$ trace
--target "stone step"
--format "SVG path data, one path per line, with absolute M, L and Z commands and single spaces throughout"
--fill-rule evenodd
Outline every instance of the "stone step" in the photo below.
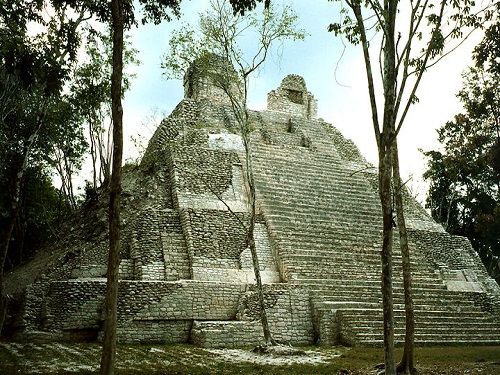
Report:
M 349 182 L 354 189 L 366 189 L 373 193 L 375 190 L 364 174 L 357 174 L 351 170 L 343 167 L 312 163 L 308 162 L 299 166 L 295 165 L 298 161 L 287 161 L 283 162 L 275 159 L 259 160 L 254 159 L 253 164 L 258 180 L 279 186 L 283 186 L 284 183 L 301 186 L 305 187 L 304 182 L 310 180 L 316 185 L 347 187 Z
M 310 231 L 309 232 L 302 228 L 297 228 L 297 233 L 292 234 L 292 227 L 275 229 L 277 223 L 269 222 L 270 233 L 281 250 L 285 249 L 289 252 L 307 250 L 328 252 L 342 254 L 347 254 L 355 252 L 360 249 L 370 249 L 374 259 L 377 252 L 380 260 L 380 251 L 382 247 L 382 243 L 378 241 L 381 237 L 381 233 L 376 233 L 373 238 L 365 238 L 355 232 L 350 236 L 346 233 L 338 231 L 325 232 L 318 228 L 318 232 Z M 398 244 L 393 244 L 393 255 L 395 258 L 400 256 Z M 369 252 L 365 250 L 361 250 L 365 253 Z M 370 253 L 366 255 L 370 258 Z M 365 257 L 365 254 L 360 255 Z M 396 247 L 398 251 L 395 251 Z
M 292 275 L 296 274 L 302 277 L 309 276 L 312 278 L 319 276 L 326 279 L 345 278 L 373 280 L 380 281 L 381 277 L 381 272 L 380 267 L 374 265 L 371 267 L 365 266 L 360 270 L 359 268 L 343 266 L 339 264 L 328 264 L 317 262 L 299 262 L 295 261 L 283 261 L 282 263 L 286 268 L 289 274 Z M 413 272 L 412 277 L 413 283 L 435 283 L 437 282 L 442 283 L 442 281 L 434 276 L 427 274 L 420 275 L 418 272 Z M 403 276 L 401 268 L 395 268 L 393 271 L 393 279 L 400 280 Z
M 453 339 L 447 340 L 434 340 L 422 338 L 415 338 L 415 344 L 419 346 L 444 346 L 448 345 L 459 346 L 489 346 L 500 345 L 500 340 L 480 340 L 482 339 L 466 340 L 468 339 L 460 340 Z M 358 344 L 361 344 L 365 346 L 377 347 L 381 347 L 384 343 L 382 339 L 372 339 L 370 340 L 358 341 Z M 395 338 L 395 345 L 400 346 L 404 345 L 404 336 L 399 337 Z
M 265 162 L 261 165 L 254 163 L 257 181 L 272 186 L 280 187 L 287 186 L 294 186 L 304 189 L 308 187 L 307 182 L 310 181 L 312 186 L 320 188 L 332 187 L 341 190 L 359 192 L 364 191 L 377 198 L 376 191 L 363 175 L 352 175 L 351 170 L 339 169 L 333 169 L 327 165 L 326 170 L 313 164 L 309 164 L 301 168 L 291 168 L 289 164 L 285 163 L 281 165 L 273 160 L 269 167 L 269 161 Z
M 369 267 L 375 269 L 380 269 L 380 248 L 372 253 L 355 254 L 349 249 L 341 249 L 334 246 L 333 251 L 324 245 L 320 247 L 316 246 L 314 249 L 306 248 L 307 244 L 299 244 L 295 245 L 289 244 L 285 245 L 286 242 L 278 242 L 280 259 L 285 262 L 289 263 L 297 260 L 297 262 L 312 260 L 319 262 L 326 262 L 332 266 L 352 268 L 359 270 L 359 264 L 363 264 L 363 267 Z M 426 258 L 419 258 L 412 256 L 410 260 L 411 271 L 421 275 L 427 275 L 431 277 L 436 277 L 436 273 L 432 267 L 428 266 L 423 262 Z M 396 270 L 402 270 L 402 260 L 400 255 L 393 256 L 393 268 Z
M 319 171 L 313 172 L 296 170 L 288 171 L 284 169 L 269 170 L 264 167 L 257 167 L 255 170 L 255 180 L 257 188 L 261 191 L 275 192 L 280 195 L 290 186 L 289 194 L 299 196 L 308 193 L 312 196 L 323 196 L 327 197 L 333 193 L 340 195 L 346 195 L 351 194 L 358 199 L 368 201 L 374 204 L 379 202 L 379 198 L 375 191 L 364 178 L 356 179 L 349 179 L 343 174 L 332 173 L 328 174 Z
M 362 306 L 366 306 L 368 308 L 382 308 L 382 296 L 370 296 L 362 295 L 358 296 L 354 295 L 350 298 L 347 296 L 343 296 L 334 300 L 335 297 L 329 296 L 330 300 L 316 300 L 312 297 L 313 306 L 319 310 L 333 310 L 355 308 Z M 431 299 L 426 301 L 422 299 L 418 300 L 413 300 L 415 314 L 418 315 L 426 311 L 455 312 L 463 314 L 475 313 L 485 314 L 479 308 L 472 303 L 466 303 L 462 304 L 456 301 L 451 301 L 444 304 L 440 304 L 439 301 Z M 394 309 L 402 312 L 405 308 L 402 298 L 394 298 Z M 371 320 L 369 320 L 367 324 L 371 324 Z M 404 318 L 404 314 L 399 317 Z
M 314 223 L 310 223 L 295 221 L 291 217 L 287 217 L 270 213 L 266 213 L 266 217 L 271 224 L 272 228 L 279 228 L 278 230 L 285 232 L 293 232 L 295 228 L 295 237 L 311 237 L 320 238 L 324 240 L 328 239 L 342 239 L 349 240 L 354 243 L 360 240 L 364 240 L 364 243 L 371 244 L 379 243 L 382 237 L 382 230 L 381 228 L 354 223 L 343 223 L 336 220 L 329 219 L 315 220 Z
M 328 197 L 334 196 L 347 202 L 349 197 L 354 201 L 365 201 L 373 207 L 378 207 L 378 197 L 374 191 L 368 186 L 347 181 L 340 182 L 342 177 L 330 177 L 331 180 L 325 179 L 315 179 L 312 175 L 302 179 L 293 178 L 287 179 L 281 176 L 280 179 L 276 176 L 257 170 L 255 172 L 255 181 L 258 192 L 267 195 L 283 195 L 288 187 L 288 195 L 295 197 Z M 289 175 L 294 175 L 291 171 Z
M 471 337 L 469 334 L 453 334 L 449 335 L 435 334 L 421 334 L 415 333 L 415 343 L 420 346 L 429 345 L 427 346 L 450 345 L 450 344 L 457 345 L 499 345 L 500 343 L 498 336 L 477 336 L 475 335 Z M 370 334 L 359 334 L 355 336 L 355 339 L 358 344 L 369 346 L 380 346 L 383 344 L 382 333 L 376 333 Z M 404 343 L 404 335 L 402 334 L 395 336 L 395 344 L 398 345 Z
M 499 326 L 493 322 L 483 321 L 479 321 L 471 325 L 467 322 L 456 324 L 443 323 L 439 324 L 434 321 L 416 321 L 415 326 L 417 334 L 430 333 L 439 333 L 443 334 L 456 333 L 467 333 L 472 336 L 475 334 L 490 335 L 499 335 Z M 360 332 L 371 333 L 376 332 L 378 333 L 383 331 L 383 322 L 381 321 L 371 325 L 358 322 L 351 322 L 356 325 L 356 331 Z M 405 329 L 405 322 L 403 318 L 401 318 L 395 322 L 395 334 L 404 333 Z
M 465 311 L 460 314 L 464 315 L 471 315 L 470 319 L 466 319 L 456 316 L 460 313 L 455 313 L 455 315 L 449 315 L 453 313 L 449 311 L 438 311 L 439 314 L 445 314 L 446 315 L 443 319 L 436 315 L 423 315 L 425 311 L 419 310 L 415 310 L 415 325 L 420 332 L 430 331 L 444 329 L 451 332 L 456 331 L 460 332 L 467 331 L 478 331 L 483 330 L 500 334 L 500 325 L 491 319 L 481 318 L 476 311 Z M 375 320 L 361 320 L 357 317 L 353 317 L 349 315 L 341 315 L 341 321 L 350 323 L 356 327 L 357 332 L 383 331 L 383 324 L 382 317 Z M 405 328 L 405 316 L 402 314 L 395 314 L 395 328 L 400 330 Z
M 380 282 L 364 280 L 362 279 L 348 280 L 344 279 L 304 278 L 295 278 L 289 283 L 295 285 L 300 285 L 301 287 L 318 290 L 318 288 L 323 288 L 327 287 L 329 288 L 346 289 L 350 288 L 354 291 L 355 288 L 367 289 L 372 288 L 373 290 L 380 289 Z M 447 291 L 446 287 L 441 283 L 437 282 L 432 284 L 422 283 L 414 283 L 413 288 L 416 294 L 419 290 L 431 292 L 436 291 Z M 402 281 L 393 282 L 393 289 L 398 290 L 398 289 L 403 290 L 403 286 Z
M 293 230 L 293 228 L 302 229 L 306 232 L 321 230 L 328 232 L 334 231 L 339 232 L 343 232 L 363 229 L 362 235 L 366 231 L 370 233 L 382 233 L 382 223 L 377 221 L 376 219 L 364 218 L 360 216 L 355 219 L 347 220 L 348 215 L 352 217 L 357 214 L 338 213 L 334 211 L 328 211 L 313 213 L 297 211 L 295 215 L 292 207 L 285 209 L 273 209 L 266 204 L 262 204 L 265 215 L 269 220 L 274 221 L 284 226 L 283 230 Z M 350 234 L 351 232 L 345 233 Z
M 464 300 L 463 295 L 443 289 L 429 291 L 424 288 L 418 288 L 413 291 L 413 302 L 421 304 L 427 302 L 433 302 L 433 304 L 441 305 L 450 304 L 462 304 L 475 306 L 474 302 L 470 300 Z M 382 295 L 379 284 L 378 289 L 360 290 L 355 288 L 341 289 L 309 289 L 311 298 L 313 300 L 318 300 L 323 301 L 334 300 L 337 298 L 349 298 L 349 296 L 355 297 L 366 298 L 368 297 L 377 298 L 377 301 L 381 300 Z M 393 299 L 403 304 L 404 296 L 404 292 L 401 290 L 397 290 L 393 292 Z
M 304 214 L 315 214 L 318 210 L 322 210 L 343 213 L 356 213 L 371 219 L 381 219 L 381 210 L 379 206 L 371 205 L 367 202 L 351 201 L 347 196 L 345 201 L 334 195 L 327 198 L 322 198 L 287 195 L 279 196 L 281 195 L 269 193 L 269 195 L 275 198 L 272 201 L 265 203 L 265 207 L 276 212 L 286 212 L 292 209 Z
M 347 289 L 345 290 L 333 291 L 330 293 L 324 293 L 320 291 L 310 294 L 310 300 L 314 303 L 348 302 L 357 303 L 362 303 L 366 302 L 380 304 L 382 303 L 382 295 L 380 290 L 364 291 L 354 289 L 350 291 Z M 413 302 L 415 306 L 432 306 L 456 308 L 471 309 L 476 310 L 481 309 L 472 302 L 474 301 L 466 301 L 456 298 L 448 296 L 439 296 L 435 293 L 418 293 L 418 290 L 413 296 Z M 393 299 L 395 306 L 402 310 L 404 307 L 404 300 L 403 291 L 393 294 Z
M 297 226 L 294 232 L 293 226 L 288 223 L 284 224 L 269 218 L 269 222 L 270 232 L 274 237 L 277 242 L 285 248 L 291 249 L 296 248 L 308 248 L 328 251 L 345 250 L 356 251 L 356 249 L 362 249 L 371 248 L 375 252 L 380 251 L 382 244 L 382 235 L 381 231 L 374 230 L 366 233 L 343 230 L 340 227 L 336 228 L 332 226 L 326 229 L 321 226 L 317 226 L 308 230 L 303 227 Z M 400 256 L 399 245 L 399 241 L 393 241 L 393 253 L 395 257 Z M 410 250 L 415 248 L 410 238 Z M 424 253 L 421 252 L 414 252 L 414 256 Z M 425 259 L 422 254 L 419 259 Z
M 333 300 L 317 300 L 312 297 L 312 302 L 315 309 L 330 310 L 360 308 L 381 309 L 382 307 L 381 294 L 378 300 L 368 297 L 364 299 L 362 298 L 347 300 L 331 301 Z M 470 301 L 464 301 L 460 304 L 455 301 L 446 305 L 444 304 L 429 303 L 433 301 L 414 300 L 414 308 L 416 316 L 424 312 L 431 311 L 457 312 L 464 313 L 475 313 L 480 312 L 479 308 Z M 394 309 L 397 311 L 404 311 L 405 307 L 403 302 L 398 299 L 394 299 Z
M 336 265 L 331 266 L 315 262 L 305 263 L 300 263 L 287 261 L 283 261 L 282 264 L 286 269 L 289 275 L 300 275 L 300 278 L 307 278 L 306 276 L 315 279 L 319 274 L 319 278 L 330 279 L 363 279 L 380 282 L 381 277 L 381 272 L 380 267 L 376 266 L 369 267 L 365 265 L 362 270 L 351 267 Z M 442 283 L 442 280 L 434 275 L 424 274 L 414 271 L 412 274 L 412 279 L 413 283 Z M 395 268 L 393 271 L 393 279 L 398 281 L 402 279 L 403 275 L 401 268 Z
M 341 183 L 348 181 L 362 185 L 369 186 L 366 177 L 363 173 L 357 173 L 345 167 L 345 163 L 337 164 L 333 164 L 323 161 L 319 158 L 309 159 L 300 158 L 299 160 L 291 159 L 285 159 L 271 155 L 266 158 L 257 157 L 252 160 L 256 170 L 271 177 L 277 175 L 285 177 L 289 176 L 290 180 L 294 176 L 301 180 L 309 179 L 321 181 L 333 181 Z
M 319 154 L 316 152 L 307 148 L 283 145 L 271 145 L 260 142 L 252 143 L 252 154 L 256 159 L 260 156 L 267 158 L 272 157 L 278 159 L 294 161 L 292 160 L 314 161 L 318 159 L 322 160 L 326 163 L 341 166 L 341 161 L 336 156 Z
M 326 151 L 326 147 L 321 147 L 323 150 L 315 150 L 310 148 L 293 146 L 279 145 L 272 145 L 261 143 L 252 145 L 252 157 L 257 160 L 264 159 L 270 160 L 284 161 L 284 162 L 288 161 L 292 162 L 299 159 L 303 162 L 308 162 L 313 163 L 319 159 L 332 166 L 341 167 L 343 164 L 338 155 L 333 148 L 329 150 L 331 152 L 320 152 L 322 151 Z
M 453 324 L 460 324 L 464 323 L 475 324 L 479 321 L 493 322 L 492 319 L 483 312 L 478 309 L 473 310 L 471 309 L 465 313 L 457 311 L 425 310 L 416 311 L 415 316 L 416 322 L 432 320 L 436 322 L 453 322 Z M 360 307 L 362 308 L 348 308 L 337 311 L 341 314 L 341 319 L 350 319 L 358 324 L 366 324 L 370 325 L 377 322 L 382 323 L 382 308 L 375 309 Z M 404 319 L 404 309 L 398 309 L 394 308 L 394 315 L 396 319 Z
M 308 222 L 313 222 L 317 219 L 328 217 L 340 222 L 347 223 L 351 221 L 362 222 L 374 226 L 382 227 L 382 220 L 380 210 L 371 209 L 367 209 L 366 205 L 358 205 L 347 204 L 344 206 L 338 206 L 338 201 L 329 206 L 323 204 L 319 204 L 311 200 L 304 203 L 291 202 L 289 199 L 277 197 L 274 197 L 274 201 L 270 200 L 261 202 L 261 205 L 266 213 L 288 217 L 298 220 Z
M 302 227 L 313 228 L 317 225 L 327 222 L 334 226 L 343 226 L 345 229 L 366 227 L 369 232 L 374 229 L 378 230 L 382 228 L 382 221 L 379 216 L 365 214 L 351 210 L 328 210 L 317 207 L 315 212 L 312 208 L 305 211 L 300 208 L 292 206 L 281 208 L 270 207 L 266 204 L 263 204 L 262 207 L 267 216 L 275 218 L 277 217 L 279 221 Z
M 295 261 L 299 263 L 306 262 L 312 262 L 326 264 L 330 266 L 353 268 L 359 270 L 359 262 L 363 262 L 363 267 L 368 267 L 372 266 L 376 268 L 380 268 L 380 257 L 378 254 L 350 257 L 348 252 L 342 253 L 329 252 L 326 250 L 322 253 L 299 247 L 300 245 L 291 249 L 287 249 L 286 253 L 281 254 L 282 259 L 290 262 Z M 401 269 L 401 257 L 395 258 L 394 256 L 393 261 L 395 269 Z M 420 263 L 415 260 L 410 260 L 410 264 L 417 272 L 419 269 Z M 428 272 L 429 275 L 434 275 L 434 272 Z

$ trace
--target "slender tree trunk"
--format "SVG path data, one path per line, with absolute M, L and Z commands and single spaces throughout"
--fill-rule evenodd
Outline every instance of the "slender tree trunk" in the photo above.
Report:
M 393 213 L 391 189 L 392 175 L 392 148 L 395 141 L 395 121 L 396 89 L 395 84 L 397 80 L 395 34 L 395 27 L 398 1 L 388 0 L 384 2 L 384 15 L 387 31 L 383 48 L 383 67 L 384 105 L 383 130 L 379 146 L 379 163 L 380 195 L 383 212 L 383 233 L 382 266 L 382 280 L 384 327 L 385 373 L 389 375 L 395 374 L 394 351 L 394 322 L 392 276 L 392 255 Z
M 5 294 L 4 273 L 5 262 L 7 257 L 10 240 L 15 226 L 20 209 L 21 194 L 23 177 L 27 166 L 28 153 L 37 135 L 31 136 L 30 144 L 23 155 L 15 162 L 17 171 L 13 182 L 12 180 L 11 190 L 12 194 L 10 210 L 6 226 L 0 234 L 1 235 L 0 240 L 0 336 L 2 331 L 5 319 L 7 307 L 7 299 Z
M 9 260 L 9 264 L 11 267 L 15 264 L 19 265 L 23 262 L 24 246 L 25 239 L 26 229 L 27 224 L 26 223 L 25 214 L 23 208 L 24 204 L 19 204 L 19 211 L 16 220 L 15 229 L 14 227 L 15 232 L 15 236 L 17 240 L 16 247 L 17 260 L 13 262 Z
M 250 151 L 248 141 L 249 139 L 245 140 L 246 164 L 246 175 L 249 188 L 250 210 L 250 221 L 247 236 L 247 242 L 251 252 L 258 293 L 258 296 L 260 308 L 260 314 L 264 337 L 266 345 L 273 345 L 275 344 L 270 331 L 265 307 L 265 303 L 262 282 L 260 272 L 260 267 L 254 237 L 255 220 L 256 216 L 255 193 L 255 189 L 251 159 Z
M 17 170 L 14 181 L 12 183 L 12 190 L 11 207 L 7 224 L 3 231 L 0 234 L 0 336 L 2 331 L 6 313 L 7 306 L 7 302 L 5 294 L 4 277 L 4 268 L 10 241 L 17 217 L 19 212 L 23 177 L 26 170 L 29 157 L 36 142 L 45 117 L 48 101 L 48 97 L 41 103 L 41 109 L 38 116 L 36 128 L 27 141 L 27 145 L 22 156 L 21 155 L 18 161 Z
M 0 337 L 2 332 L 6 314 L 7 306 L 7 298 L 5 293 L 4 276 L 4 268 L 10 241 L 19 210 L 19 196 L 15 197 L 12 203 L 7 224 L 1 234 L 0 243 Z M 18 184 L 19 189 L 16 188 L 16 194 L 19 194 L 22 177 L 22 172 L 18 172 L 16 180 L 16 187 Z
M 109 234 L 110 242 L 108 262 L 105 308 L 104 336 L 100 371 L 100 375 L 109 375 L 114 373 L 114 366 L 116 350 L 116 335 L 119 257 L 120 233 L 120 218 L 119 214 L 121 193 L 121 171 L 123 144 L 123 133 L 122 124 L 123 110 L 121 102 L 123 65 L 123 37 L 124 25 L 122 0 L 112 0 L 113 56 L 113 65 L 111 89 L 112 101 L 113 135 L 113 164 L 110 188 L 109 215 Z
M 403 355 L 401 360 L 397 367 L 397 373 L 412 374 L 415 372 L 414 363 L 414 338 L 415 324 L 412 287 L 412 279 L 407 231 L 406 226 L 403 208 L 402 188 L 403 190 L 402 181 L 400 175 L 397 141 L 395 140 L 393 146 L 393 179 L 395 187 L 395 203 L 397 215 L 397 223 L 399 231 L 400 243 L 402 258 L 403 281 L 404 287 L 405 317 L 405 341 Z
M 395 375 L 394 348 L 394 323 L 393 300 L 392 271 L 393 222 L 392 199 L 391 193 L 392 157 L 390 149 L 383 149 L 379 151 L 379 187 L 383 218 L 383 242 L 381 254 L 382 276 L 383 326 L 384 324 L 384 352 L 385 374 Z M 382 145 L 385 143 L 382 139 Z
M 96 160 L 97 159 L 96 155 L 96 151 L 94 133 L 93 129 L 92 120 L 89 115 L 88 123 L 89 125 L 90 151 L 91 157 L 92 158 L 93 178 L 93 189 L 95 190 L 97 189 L 97 185 Z
M 67 181 L 67 185 L 68 199 L 73 210 L 76 209 L 76 201 L 74 195 L 73 187 L 72 182 L 72 170 L 71 172 L 72 167 L 70 162 L 68 160 L 67 155 L 66 155 L 63 150 L 62 154 L 64 165 L 64 171 L 65 177 Z
M 240 130 L 245 150 L 245 164 L 246 162 L 245 175 L 249 189 L 250 215 L 250 220 L 247 235 L 247 243 L 251 252 L 254 272 L 255 276 L 259 302 L 261 323 L 263 330 L 264 338 L 266 345 L 275 345 L 276 341 L 272 337 L 268 322 L 266 310 L 258 256 L 256 249 L 254 237 L 254 233 L 256 213 L 256 201 L 255 186 L 251 155 L 249 118 L 248 109 L 246 105 L 247 99 L 247 82 L 245 77 L 244 82 L 244 90 L 241 98 L 235 97 L 230 88 L 226 87 L 225 85 L 221 85 L 230 99 L 232 108 L 240 128 Z

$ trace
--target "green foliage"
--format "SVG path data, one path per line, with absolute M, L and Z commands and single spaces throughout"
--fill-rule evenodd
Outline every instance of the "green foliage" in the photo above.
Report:
M 138 19 L 136 14 L 141 14 L 140 22 L 144 24 L 148 22 L 152 22 L 157 25 L 163 20 L 169 21 L 173 17 L 178 17 L 180 13 L 180 4 L 181 0 L 137 0 L 139 1 L 123 0 L 123 6 L 124 22 L 126 29 L 138 24 Z M 51 5 L 56 9 L 63 8 L 70 8 L 78 12 L 84 12 L 90 14 L 99 21 L 105 24 L 111 25 L 111 8 L 109 2 L 98 0 L 50 0 Z M 135 12 L 135 5 L 139 4 L 141 8 L 140 12 Z M 35 1 L 40 3 L 40 0 Z
M 500 90 L 498 83 L 500 79 L 500 55 L 494 56 L 490 51 L 499 51 L 500 39 L 495 37 L 498 28 L 497 24 L 488 29 L 483 40 L 475 50 L 476 66 L 468 69 L 464 76 L 463 88 L 457 95 L 463 103 L 464 112 L 455 116 L 454 120 L 448 122 L 438 130 L 438 139 L 443 145 L 443 152 L 431 151 L 425 153 L 429 160 L 428 169 L 423 176 L 431 182 L 427 204 L 436 220 L 444 224 L 448 232 L 468 237 L 494 277 L 500 278 L 500 270 L 495 263 L 500 255 Z M 486 46 L 492 50 L 484 52 Z
M 110 31 L 102 32 L 88 28 L 86 37 L 85 56 L 73 69 L 73 76 L 69 86 L 69 99 L 79 120 L 89 136 L 90 144 L 90 149 L 86 148 L 85 152 L 90 153 L 93 163 L 93 184 L 95 189 L 109 178 L 109 167 L 111 154 L 110 150 L 111 112 L 111 87 L 112 57 L 112 43 Z M 140 64 L 136 58 L 137 50 L 131 47 L 130 42 L 125 41 L 123 59 L 125 67 Z M 123 74 L 122 96 L 130 87 L 133 74 Z
M 394 114 L 384 118 L 393 118 L 397 135 L 406 117 L 410 105 L 418 102 L 416 92 L 425 71 L 460 46 L 475 29 L 484 29 L 498 18 L 500 7 L 499 3 L 491 0 L 479 3 L 473 0 L 453 1 L 440 0 L 411 2 L 405 5 L 395 0 L 385 1 L 329 0 L 340 3 L 340 20 L 329 25 L 327 30 L 344 38 L 353 45 L 363 43 L 365 58 L 368 64 L 367 74 L 373 76 L 373 72 L 369 49 L 371 42 L 380 40 L 380 72 L 384 87 L 384 97 Z M 374 98 L 375 88 L 371 88 L 372 105 L 374 124 L 378 128 L 381 123 Z M 476 53 L 486 59 L 491 48 L 485 45 Z M 388 76 L 394 76 L 395 86 L 393 91 L 386 87 Z M 401 10 L 405 7 L 409 16 L 403 20 Z M 498 34 L 498 29 L 488 29 L 492 33 Z M 385 128 L 379 130 L 386 132 Z
M 54 16 L 49 18 L 42 7 L 43 2 L 33 1 L 3 2 L 0 6 L 0 133 L 0 183 L 3 188 L 0 197 L 1 219 L 1 242 L 6 244 L 11 237 L 7 258 L 14 264 L 18 263 L 42 242 L 51 231 L 51 227 L 67 213 L 69 195 L 61 195 L 52 185 L 52 167 L 62 166 L 57 160 L 64 163 L 66 170 L 71 171 L 78 169 L 85 147 L 85 143 L 80 120 L 74 106 L 63 89 L 67 84 L 80 42 L 79 26 L 84 20 L 81 15 L 67 16 L 66 9 L 53 8 Z M 28 35 L 26 28 L 31 21 L 42 30 L 35 36 Z M 16 223 L 10 238 L 9 223 Z
M 21 199 L 21 207 L 9 246 L 6 262 L 7 270 L 31 258 L 39 248 L 56 230 L 72 211 L 71 203 L 53 186 L 51 176 L 48 170 L 37 166 L 28 168 L 25 174 Z M 0 227 L 4 227 L 8 219 L 9 202 L 10 196 L 8 190 L 0 190 Z
M 303 40 L 306 32 L 296 27 L 298 17 L 288 5 L 279 10 L 267 5 L 260 11 L 252 12 L 244 16 L 238 13 L 245 9 L 252 9 L 257 4 L 249 2 L 244 8 L 245 1 L 239 5 L 233 4 L 233 8 L 228 7 L 222 0 L 211 0 L 211 10 L 200 15 L 198 29 L 190 25 L 185 25 L 178 30 L 173 32 L 169 42 L 169 52 L 164 56 L 164 60 L 161 65 L 167 78 L 182 78 L 194 60 L 205 61 L 206 67 L 210 68 L 211 64 L 220 64 L 214 56 L 218 56 L 228 61 L 231 66 L 236 68 L 238 76 L 248 76 L 261 66 L 270 51 L 270 45 L 277 41 L 292 40 Z M 258 40 L 253 50 L 244 50 L 240 47 L 250 40 Z M 227 71 L 229 73 L 234 70 L 230 67 Z M 228 77 L 234 81 L 238 77 Z
M 271 3 L 271 0 L 233 0 L 229 0 L 235 14 L 240 13 L 240 15 L 244 15 L 245 11 L 249 10 L 253 10 L 257 5 L 257 2 L 262 2 L 264 1 L 264 6 L 266 9 L 270 7 Z

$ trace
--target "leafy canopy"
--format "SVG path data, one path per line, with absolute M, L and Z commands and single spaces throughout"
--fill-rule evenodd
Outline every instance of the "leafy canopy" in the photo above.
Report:
M 458 94 L 465 110 L 438 130 L 438 138 L 443 146 L 443 151 L 431 151 L 424 153 L 428 158 L 428 169 L 423 176 L 431 182 L 427 204 L 436 220 L 442 223 L 450 233 L 467 236 L 488 266 L 495 256 L 500 257 L 500 89 L 498 83 L 500 79 L 500 40 L 497 36 L 500 24 L 496 23 L 487 30 L 484 38 L 474 51 L 474 58 L 476 65 L 468 69 L 463 76 L 463 87 Z

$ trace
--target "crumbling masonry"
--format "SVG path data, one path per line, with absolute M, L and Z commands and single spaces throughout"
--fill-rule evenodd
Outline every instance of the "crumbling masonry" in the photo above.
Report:
M 140 167 L 126 171 L 124 181 L 123 231 L 118 313 L 118 335 L 121 342 L 188 342 L 205 347 L 226 347 L 257 344 L 262 338 L 250 251 L 245 246 L 245 231 L 239 222 L 248 219 L 243 147 L 227 97 L 194 64 L 185 80 L 185 96 L 169 117 L 160 124 L 151 140 Z M 317 118 L 317 103 L 301 76 L 288 75 L 278 88 L 268 93 L 268 110 L 251 112 L 253 164 L 257 190 L 258 219 L 255 234 L 271 331 L 276 340 L 295 344 L 318 343 L 325 344 L 382 344 L 382 317 L 380 283 L 381 210 L 378 198 L 376 171 L 367 163 L 353 143 L 343 137 L 335 127 Z M 500 289 L 488 275 L 467 239 L 449 235 L 408 195 L 406 200 L 412 262 L 416 316 L 416 343 L 421 344 L 500 344 Z M 97 339 L 102 325 L 102 306 L 104 298 L 107 244 L 104 217 L 89 218 L 95 231 L 60 256 L 26 290 L 24 302 L 14 323 L 20 338 L 63 340 Z M 395 294 L 396 340 L 402 342 L 404 333 L 404 308 L 398 240 L 395 235 Z

